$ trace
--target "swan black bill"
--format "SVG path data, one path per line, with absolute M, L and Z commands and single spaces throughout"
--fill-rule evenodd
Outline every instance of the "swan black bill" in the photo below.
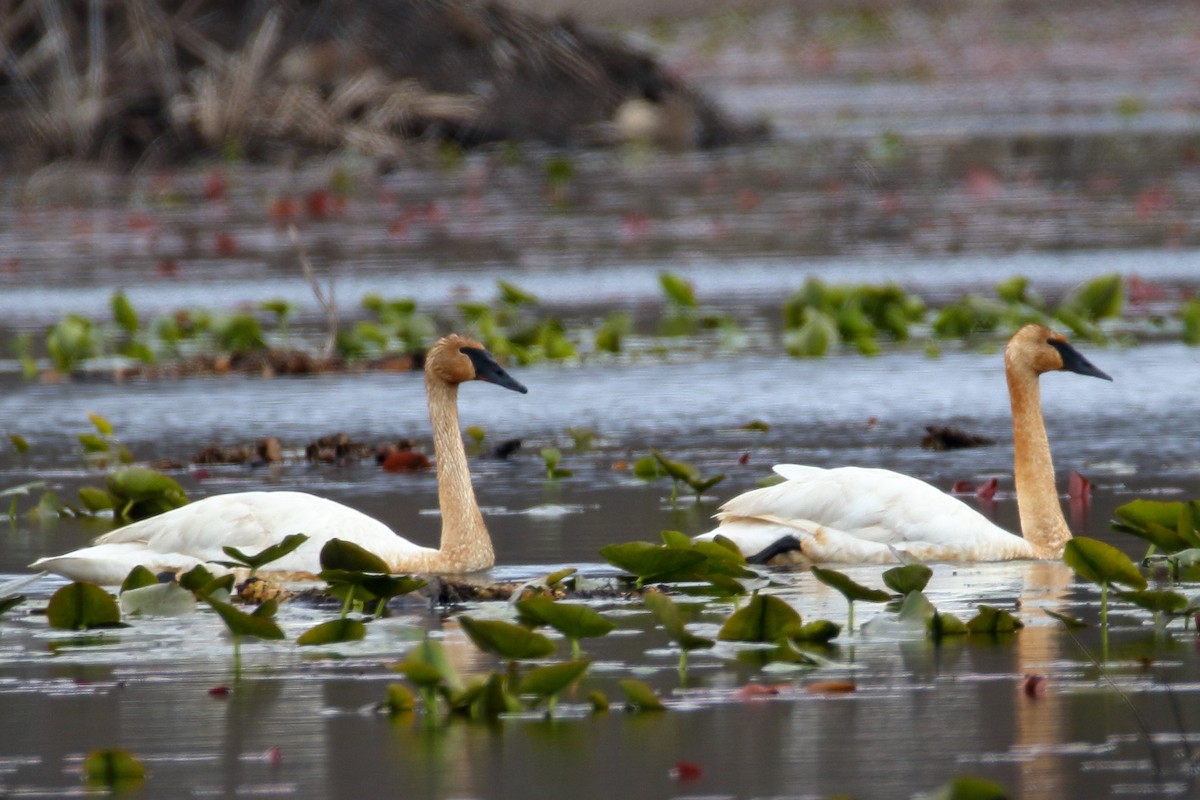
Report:
M 487 382 L 524 394 L 528 391 L 525 386 L 510 376 L 495 360 L 489 353 L 482 349 L 470 347 L 463 347 L 459 350 L 470 358 L 474 367 L 476 379 Z
M 1063 363 L 1063 370 L 1082 375 L 1094 377 L 1110 381 L 1114 380 L 1108 374 L 1099 369 L 1067 342 L 1054 339 L 1050 339 L 1046 342 L 1060 352 Z

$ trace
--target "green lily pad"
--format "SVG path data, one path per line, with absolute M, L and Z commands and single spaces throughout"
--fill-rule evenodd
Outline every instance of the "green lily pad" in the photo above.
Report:
M 1185 611 L 1189 605 L 1188 599 L 1183 595 L 1177 592 L 1169 590 L 1143 590 L 1131 592 L 1118 592 L 1119 597 L 1144 609 L 1158 613 L 1177 614 Z
M 1118 583 L 1137 590 L 1146 589 L 1147 581 L 1130 559 L 1118 549 L 1098 540 L 1085 537 L 1076 537 L 1068 541 L 1062 558 L 1080 577 L 1098 583 Z
M 89 583 L 73 582 L 57 590 L 50 599 L 46 613 L 51 628 L 66 630 L 80 630 L 121 626 L 120 611 L 115 598 L 101 587 Z
M 989 633 L 993 634 L 1006 633 L 1012 633 L 1024 627 L 1023 623 L 1007 610 L 1001 609 L 986 605 L 981 605 L 978 609 L 977 615 L 966 623 L 967 627 L 971 633 Z
M 552 588 L 558 585 L 567 578 L 577 573 L 578 568 L 574 567 L 568 567 L 551 573 L 545 577 L 544 581 L 545 585 Z
M 472 693 L 472 698 L 467 708 L 470 718 L 478 720 L 493 720 L 505 713 L 514 713 L 522 710 L 519 700 L 509 691 L 507 678 L 504 674 L 492 673 L 479 690 Z
M 1009 795 L 1003 787 L 989 780 L 970 776 L 959 776 L 948 782 L 931 794 L 925 796 L 925 800 L 1008 800 Z
M 238 548 L 227 546 L 222 548 L 223 552 L 234 560 L 230 562 L 217 562 L 224 566 L 233 567 L 248 567 L 252 573 L 258 569 L 294 551 L 310 538 L 302 532 L 285 536 L 280 542 L 269 546 L 252 555 L 246 554 Z
M 521 614 L 536 623 L 552 627 L 571 639 L 602 637 L 611 632 L 617 625 L 587 605 L 571 603 L 560 603 L 543 596 L 535 596 L 519 600 L 516 605 Z
M 508 660 L 537 659 L 553 654 L 555 647 L 552 641 L 545 636 L 518 625 L 499 620 L 477 620 L 465 615 L 458 618 L 463 629 L 477 646 L 484 651 Z
M 940 641 L 943 637 L 965 635 L 971 632 L 969 626 L 953 614 L 935 611 L 928 621 L 927 628 L 930 637 L 936 641 Z
M 823 643 L 839 637 L 841 630 L 841 626 L 829 620 L 820 619 L 803 624 L 796 632 L 791 635 L 792 640 L 796 642 Z
M 1043 609 L 1046 614 L 1061 622 L 1069 629 L 1081 629 L 1089 626 L 1086 622 L 1072 615 L 1062 612 L 1058 612 L 1048 609 Z
M 888 569 L 882 575 L 882 579 L 886 586 L 899 594 L 904 595 L 912 591 L 923 591 L 934 573 L 927 565 L 914 563 Z
M 728 641 L 776 642 L 796 635 L 802 629 L 802 620 L 800 614 L 786 602 L 775 596 L 756 593 L 745 606 L 732 614 L 722 626 L 717 639 Z
M 695 568 L 707 561 L 705 554 L 692 550 L 685 550 L 656 545 L 644 542 L 630 542 L 605 546 L 600 551 L 600 555 L 613 565 L 642 579 L 648 579 Z
M 411 691 L 403 683 L 393 682 L 387 685 L 384 707 L 390 715 L 394 715 L 413 711 L 416 707 L 416 701 Z
M 158 584 L 159 582 L 156 576 L 149 569 L 142 565 L 137 565 L 131 570 L 122 583 L 119 590 L 119 595 L 128 591 Z
M 113 508 L 112 498 L 107 491 L 91 486 L 82 486 L 77 491 L 78 496 L 83 507 L 93 514 Z
M 686 629 L 686 619 L 682 610 L 669 596 L 657 591 L 651 591 L 643 594 L 643 602 L 658 618 L 668 633 L 684 651 L 696 649 L 705 649 L 713 647 L 715 642 L 711 639 L 693 634 Z
M 354 543 L 334 537 L 324 545 L 320 553 L 320 564 L 323 570 L 341 570 L 366 573 L 387 574 L 391 572 L 389 565 L 382 558 Z
M 835 589 L 850 601 L 877 602 L 886 602 L 892 598 L 888 593 L 882 590 L 874 589 L 859 584 L 845 574 L 836 570 L 812 566 L 811 571 L 818 580 Z
M 580 660 L 548 665 L 530 670 L 522 679 L 518 689 L 519 694 L 532 694 L 541 697 L 553 697 L 575 682 L 586 672 L 591 662 L 587 660 Z
M 230 604 L 208 597 L 204 598 L 223 620 L 230 632 L 236 636 L 245 636 L 267 640 L 280 640 L 287 637 L 271 617 L 278 605 L 273 600 L 265 602 L 250 614 L 241 611 Z
M 127 751 L 120 749 L 103 749 L 90 752 L 85 758 L 83 764 L 83 774 L 88 783 L 105 786 L 115 789 L 131 788 L 145 780 L 146 769 L 140 760 Z
M 645 683 L 635 679 L 625 679 L 618 682 L 620 687 L 626 696 L 627 706 L 634 710 L 642 712 L 664 711 L 665 707 L 652 688 Z
M 128 467 L 110 473 L 106 480 L 107 490 L 114 500 L 113 507 L 124 518 L 139 519 L 186 505 L 188 499 L 185 491 L 175 480 L 155 470 L 145 467 Z
M 461 686 L 461 681 L 441 642 L 427 637 L 411 651 L 405 660 L 392 668 L 402 673 L 420 687 L 435 687 L 441 684 L 456 692 Z
M 667 272 L 659 272 L 659 279 L 660 285 L 670 302 L 682 308 L 696 308 L 698 304 L 691 284 L 681 277 L 675 274 Z
M 25 595 L 16 594 L 0 597 L 0 614 L 4 613 L 27 599 Z
M 121 591 L 119 598 L 120 607 L 126 615 L 137 616 L 177 617 L 194 613 L 196 605 L 196 595 L 173 582 L 165 582 Z
M 302 646 L 335 644 L 345 642 L 362 640 L 366 635 L 366 626 L 361 620 L 348 618 L 338 618 L 321 623 L 307 630 L 298 637 L 297 644 Z

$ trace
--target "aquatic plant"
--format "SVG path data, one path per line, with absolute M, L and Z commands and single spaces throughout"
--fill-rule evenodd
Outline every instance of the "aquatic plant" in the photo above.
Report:
M 686 683 L 687 667 L 687 655 L 691 650 L 712 648 L 715 644 L 714 640 L 694 634 L 686 629 L 689 614 L 664 593 L 657 591 L 647 591 L 643 596 L 643 604 L 654 613 L 670 637 L 680 647 L 680 656 L 677 668 L 682 682 Z
M 253 612 L 248 614 L 225 602 L 215 599 L 210 595 L 203 598 L 221 618 L 230 633 L 233 645 L 233 669 L 235 678 L 240 678 L 241 672 L 240 643 L 243 637 L 247 637 L 268 640 L 281 640 L 287 638 L 273 618 L 278 608 L 278 602 L 273 599 L 263 602 Z
M 1163 501 L 1136 499 L 1115 509 L 1116 518 L 1111 525 L 1116 530 L 1134 535 L 1149 542 L 1151 546 L 1150 556 L 1156 548 L 1168 555 L 1178 554 L 1186 550 L 1200 548 L 1200 501 Z
M 56 590 L 47 604 L 46 615 L 50 628 L 66 630 L 85 630 L 104 628 L 122 627 L 119 608 L 116 599 L 108 592 L 92 583 L 73 582 Z
M 561 461 L 561 452 L 556 447 L 547 447 L 540 450 L 540 454 L 545 465 L 547 480 L 556 480 L 562 478 L 573 476 L 573 471 L 558 466 Z
M 239 549 L 231 546 L 225 546 L 221 549 L 232 560 L 228 561 L 220 561 L 214 562 L 231 568 L 245 568 L 249 570 L 249 576 L 253 577 L 258 569 L 294 551 L 309 539 L 308 535 L 300 533 L 285 536 L 279 543 L 267 547 L 252 555 L 245 553 Z
M 934 571 L 925 565 L 918 563 L 912 563 L 889 569 L 883 572 L 881 578 L 886 586 L 902 596 L 914 591 L 923 591 L 931 578 Z
M 854 630 L 854 601 L 871 602 L 886 602 L 892 598 L 888 593 L 881 590 L 868 588 L 856 582 L 844 573 L 832 569 L 815 566 L 810 567 L 812 573 L 820 581 L 841 593 L 848 603 L 848 611 L 847 630 L 852 634 Z
M 725 473 L 704 477 L 695 466 L 689 463 L 667 458 L 655 449 L 650 452 L 665 475 L 671 478 L 673 482 L 673 486 L 671 498 L 673 504 L 677 501 L 678 489 L 681 483 L 685 484 L 695 492 L 697 505 L 701 499 L 703 492 L 717 485 L 725 479 Z
M 656 545 L 646 542 L 632 542 L 605 546 L 599 552 L 606 560 L 636 577 L 636 585 L 640 587 L 647 581 L 671 583 L 707 583 L 711 588 L 704 590 L 729 595 L 743 594 L 747 590 L 738 580 L 756 578 L 758 574 L 746 566 L 746 561 L 735 545 L 722 537 L 710 542 L 693 540 L 680 532 L 666 530 L 661 533 L 663 545 Z
M 431 639 L 427 635 L 408 655 L 404 661 L 391 668 L 403 674 L 417 686 L 428 719 L 432 720 L 438 713 L 438 696 L 449 697 L 462 690 L 462 683 L 447 654 L 443 645 L 438 641 Z
M 1073 537 L 1067 544 L 1064 550 L 1063 559 L 1080 577 L 1099 584 L 1101 588 L 1101 603 L 1100 616 L 1103 657 L 1107 661 L 1108 643 L 1108 588 L 1110 583 L 1116 583 L 1138 590 L 1143 590 L 1148 585 L 1145 577 L 1125 554 L 1104 542 L 1086 537 Z
M 124 749 L 97 749 L 88 753 L 83 762 L 82 770 L 85 781 L 91 786 L 104 787 L 115 793 L 133 790 L 141 786 L 146 776 L 145 765 L 135 756 Z
M 129 450 L 116 437 L 114 427 L 106 417 L 93 412 L 87 415 L 95 431 L 77 435 L 78 440 L 83 447 L 85 459 L 91 466 L 102 469 L 114 462 L 125 464 L 132 463 L 133 457 Z
M 545 596 L 538 595 L 519 599 L 516 604 L 522 623 L 550 626 L 566 637 L 571 642 L 572 658 L 579 659 L 581 654 L 580 639 L 603 637 L 616 628 L 615 623 L 586 605 L 574 603 L 561 603 Z
M 575 660 L 534 668 L 525 674 L 518 683 L 517 693 L 521 695 L 532 695 L 536 696 L 535 705 L 543 699 L 547 701 L 547 717 L 552 717 L 560 693 L 580 680 L 591 664 L 590 660 Z
M 380 557 L 352 542 L 335 538 L 323 545 L 319 558 L 322 569 L 317 576 L 328 583 L 328 592 L 343 600 L 340 617 L 345 618 L 353 605 L 360 605 L 375 600 L 375 617 L 381 616 L 389 600 L 393 597 L 415 591 L 426 585 L 426 580 L 404 575 L 391 574 L 388 564 Z M 324 636 L 336 630 L 357 631 L 352 625 L 339 628 L 327 626 Z
M 626 708 L 638 712 L 651 712 L 664 711 L 665 707 L 660 699 L 650 686 L 640 680 L 632 679 L 624 679 L 617 682 L 626 697 Z
M 105 484 L 115 520 L 121 522 L 141 520 L 185 505 L 189 502 L 185 490 L 173 479 L 156 470 L 146 467 L 128 467 L 108 473 Z

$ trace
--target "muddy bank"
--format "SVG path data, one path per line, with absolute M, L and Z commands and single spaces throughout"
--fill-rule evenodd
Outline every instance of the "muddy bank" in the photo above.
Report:
M 565 19 L 553 20 L 498 4 L 447 0 L 307 1 L 278 4 L 161 0 L 155 3 L 68 7 L 65 11 L 31 0 L 16 5 L 0 34 L 12 57 L 0 76 L 0 144 L 15 164 L 34 165 L 65 155 L 125 164 L 177 162 L 204 153 L 266 158 L 347 150 L 384 158 L 398 158 L 412 140 L 450 141 L 465 145 L 502 140 L 547 142 L 558 145 L 611 143 L 633 136 L 677 147 L 722 145 L 761 136 L 761 127 L 740 125 L 647 54 L 612 37 Z

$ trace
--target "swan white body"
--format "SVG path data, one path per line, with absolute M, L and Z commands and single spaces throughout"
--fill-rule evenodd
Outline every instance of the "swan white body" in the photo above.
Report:
M 917 478 L 884 469 L 851 467 L 829 469 L 788 464 L 775 466 L 775 472 L 787 479 L 782 483 L 744 493 L 724 504 L 718 514 L 719 528 L 696 538 L 710 540 L 719 534 L 732 540 L 748 558 L 755 558 L 791 535 L 801 545 L 781 555 L 785 558 L 803 563 L 891 563 L 897 560 L 892 548 L 922 561 L 1035 559 L 1036 551 L 1028 541 L 1001 528 L 958 499 Z
M 1005 350 L 1005 369 L 1013 415 L 1014 441 L 1014 473 L 1023 537 L 1005 531 L 959 500 L 918 479 L 888 470 L 852 467 L 829 469 L 796 465 L 779 465 L 774 470 L 786 479 L 783 483 L 745 493 L 724 504 L 717 515 L 719 527 L 697 538 L 710 540 L 719 534 L 734 542 L 746 557 L 760 562 L 782 560 L 798 563 L 886 563 L 898 560 L 893 549 L 922 561 L 986 561 L 1057 558 L 1072 535 L 1062 514 L 1040 402 L 1039 375 L 1060 369 L 1112 380 L 1069 345 L 1063 336 L 1041 325 L 1026 325 L 1013 336 Z
M 457 386 L 467 380 L 482 380 L 524 393 L 527 389 L 508 375 L 476 341 L 452 334 L 439 341 L 426 355 L 425 380 L 437 459 L 439 504 L 442 514 L 442 534 L 439 548 L 419 546 L 397 535 L 386 525 L 354 509 L 315 495 L 290 491 L 243 492 L 209 497 L 103 535 L 89 547 L 34 562 L 31 566 L 75 580 L 104 584 L 120 584 L 135 566 L 142 565 L 156 573 L 185 571 L 202 562 L 217 573 L 226 570 L 213 562 L 230 560 L 222 549 L 228 545 L 252 555 L 296 532 L 310 537 L 300 548 L 259 570 L 285 580 L 312 580 L 321 569 L 319 555 L 324 544 L 334 538 L 353 542 L 381 557 L 393 572 L 464 573 L 484 569 L 494 564 L 493 548 L 474 495 L 457 417 Z
M 107 585 L 120 584 L 135 566 L 142 565 L 154 572 L 184 572 L 201 563 L 221 572 L 214 562 L 231 560 L 221 549 L 228 545 L 253 555 L 292 533 L 305 533 L 309 538 L 301 547 L 268 566 L 272 574 L 300 579 L 313 579 L 320 570 L 319 553 L 324 544 L 334 538 L 352 541 L 391 563 L 427 560 L 436 557 L 438 549 L 420 546 L 397 535 L 385 524 L 352 508 L 318 496 L 295 491 L 256 491 L 213 496 L 199 500 L 173 511 L 128 525 L 98 538 L 91 547 L 38 561 L 30 566 L 83 581 Z

